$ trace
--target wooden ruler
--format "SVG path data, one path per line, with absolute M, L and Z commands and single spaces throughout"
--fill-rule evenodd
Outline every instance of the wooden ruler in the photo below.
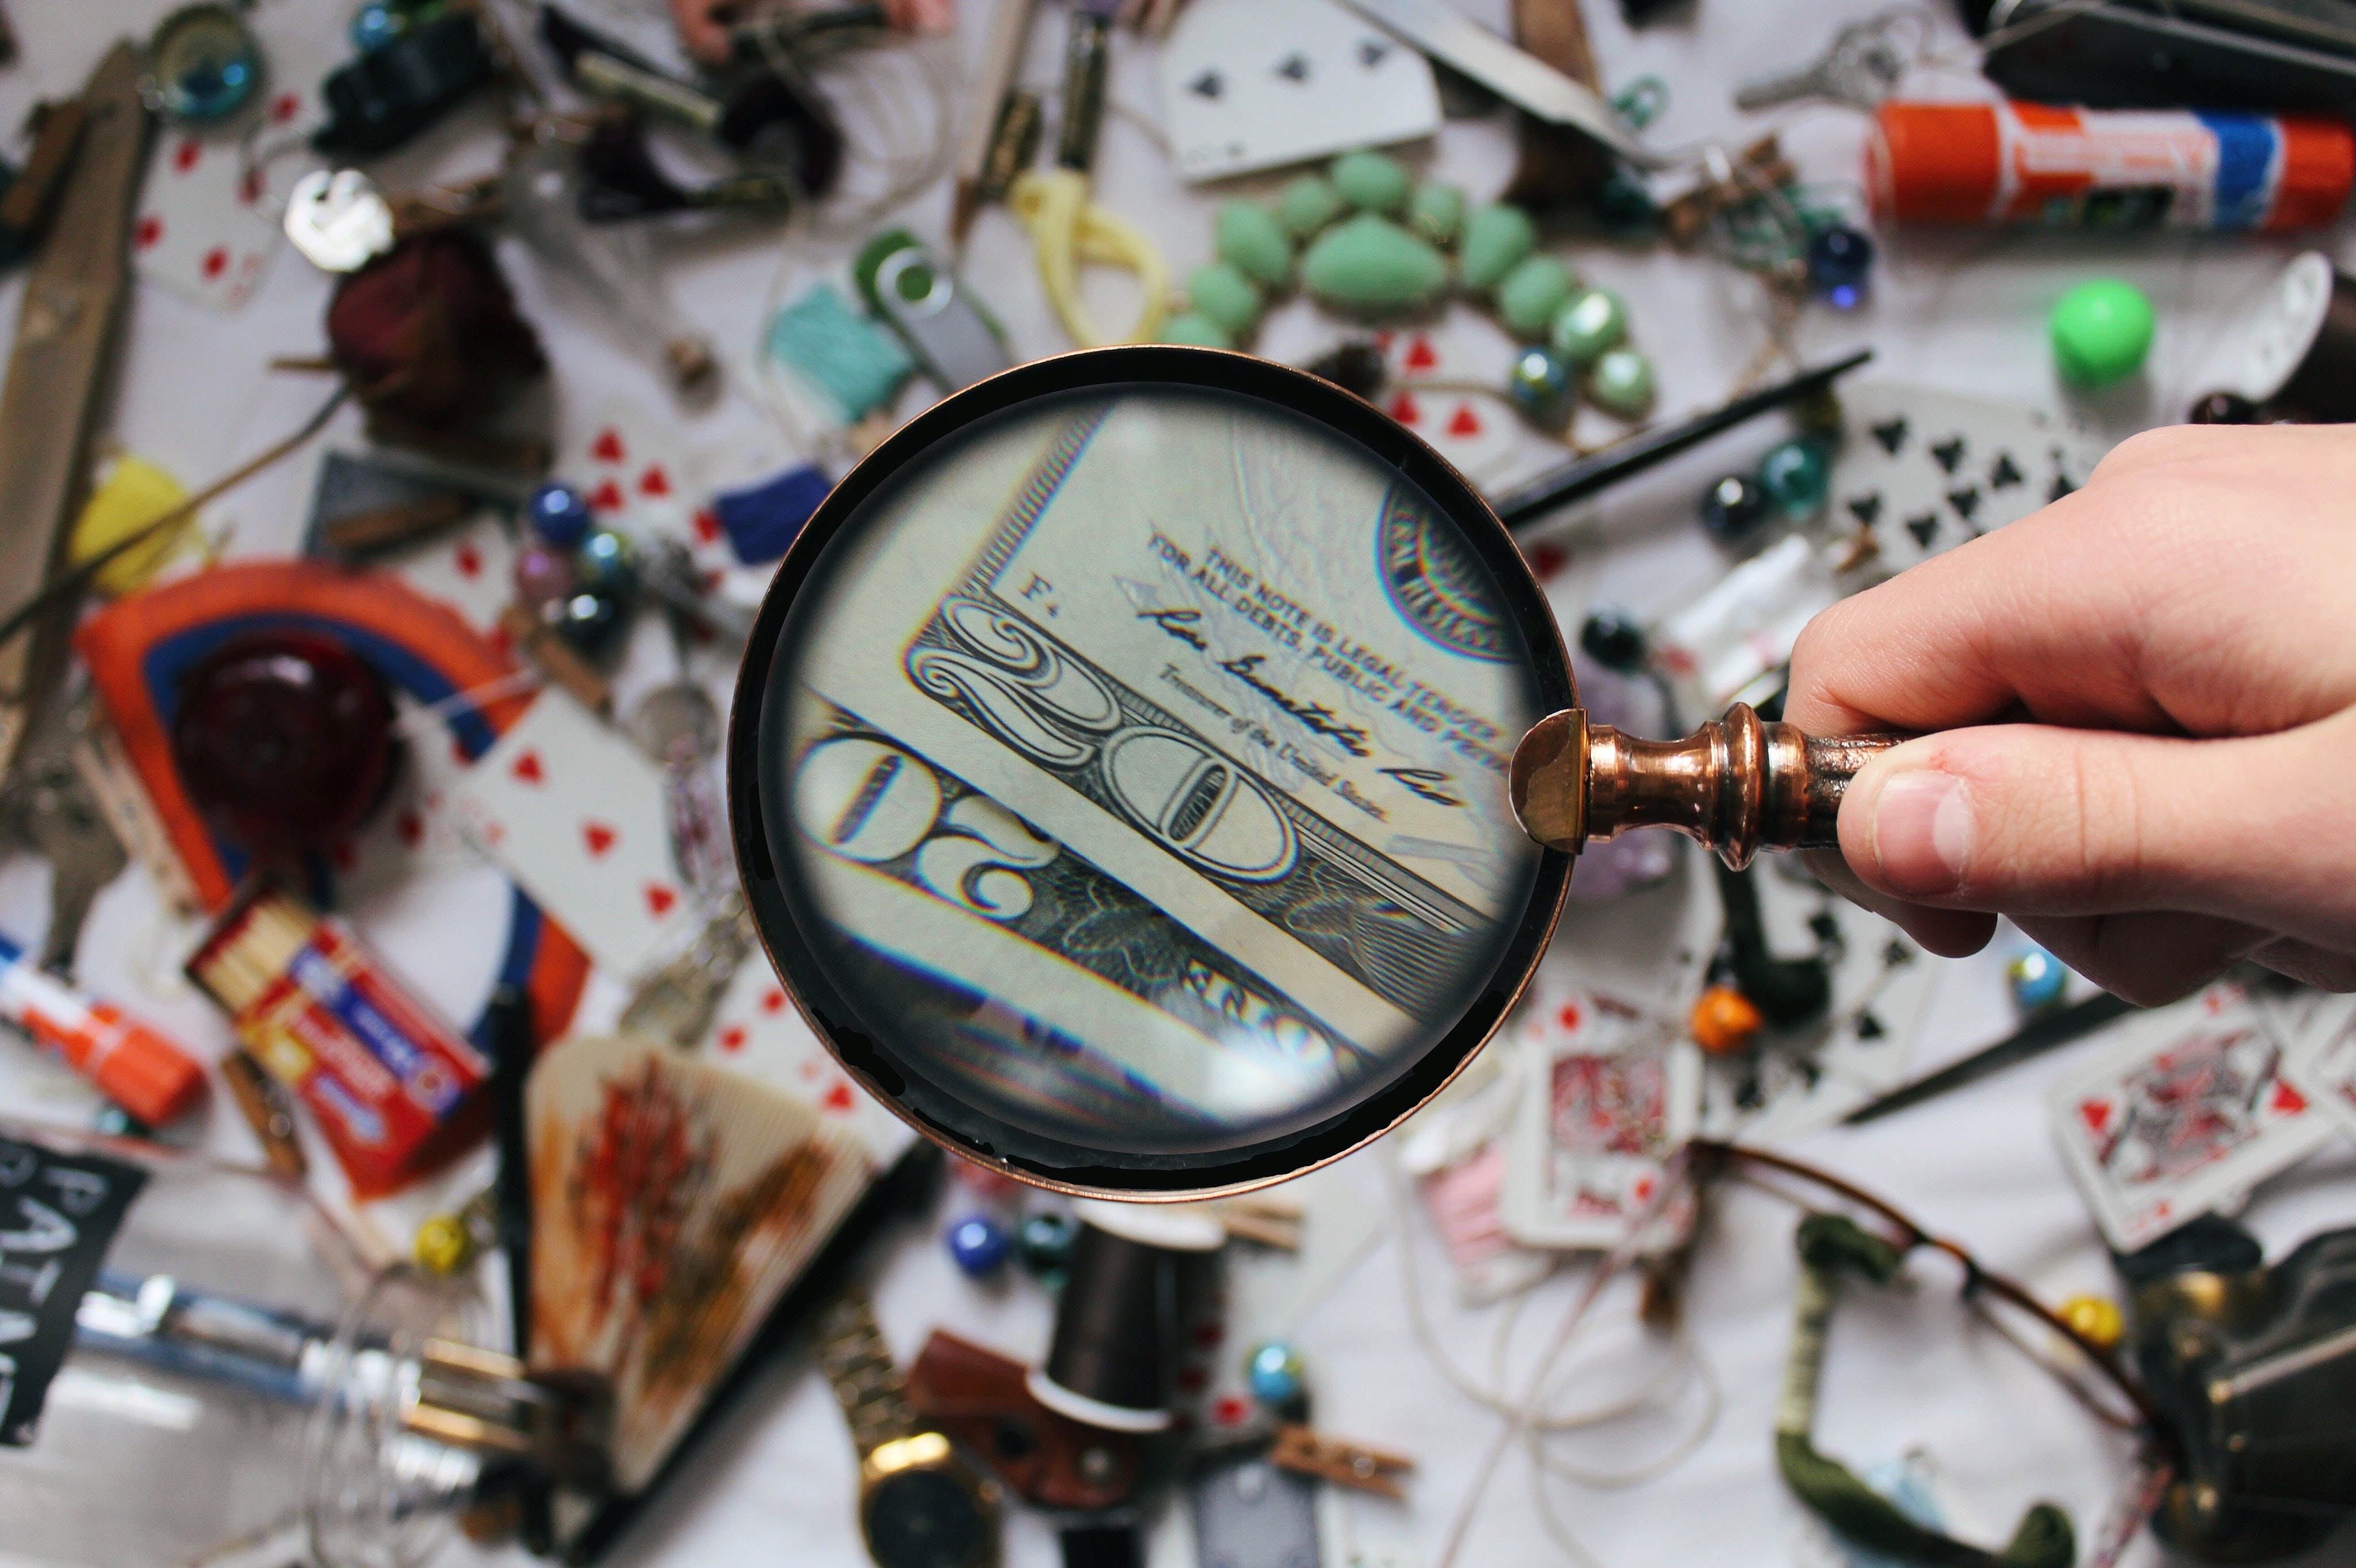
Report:
M 0 403 L 0 616 L 26 603 L 60 564 L 69 529 L 86 491 L 90 438 L 100 410 L 128 284 L 131 217 L 148 147 L 150 121 L 137 93 L 140 55 L 125 41 L 102 59 L 83 91 L 83 135 L 45 242 L 31 265 Z M 35 707 L 63 672 L 72 617 L 62 608 L 0 648 L 0 775 L 13 764 Z

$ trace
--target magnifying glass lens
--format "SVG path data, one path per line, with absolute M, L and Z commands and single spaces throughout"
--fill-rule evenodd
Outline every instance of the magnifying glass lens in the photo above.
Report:
M 1304 1165 L 1349 1122 L 1479 1013 L 1483 1034 L 1523 981 L 1560 886 L 1508 804 L 1507 763 L 1525 729 L 1569 694 L 1558 641 L 1530 651 L 1531 584 L 1500 575 L 1504 532 L 1461 488 L 1453 514 L 1404 466 L 1322 417 L 1232 389 L 1141 381 L 1023 399 L 929 441 L 855 503 L 796 585 L 759 695 L 758 806 L 785 919 L 764 921 L 771 946 L 820 1030 L 866 1080 L 954 1142 L 1044 1169 L 1134 1170 L 1205 1170 L 1295 1139 Z

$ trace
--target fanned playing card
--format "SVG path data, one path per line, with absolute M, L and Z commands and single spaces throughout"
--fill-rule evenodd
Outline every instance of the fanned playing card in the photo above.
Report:
M 455 822 L 471 843 L 500 866 L 602 966 L 624 979 L 637 974 L 659 952 L 673 950 L 694 918 L 671 853 L 662 775 L 637 748 L 559 689 L 543 689 L 528 711 L 449 792 Z
M 1440 124 L 1440 106 L 1432 70 L 1424 56 L 1332 0 L 1192 0 L 1162 46 L 1160 72 L 1165 127 L 1178 172 L 1191 183 L 1278 166 L 1355 148 L 1376 146 L 1431 134 Z
M 590 1369 L 608 1379 L 615 1398 L 614 1483 L 626 1495 L 645 1487 L 779 1299 L 866 1187 L 870 1165 L 856 1141 L 805 1101 L 645 1038 L 573 1038 L 553 1048 L 534 1067 L 525 1093 L 532 1209 L 531 1364 L 538 1369 Z
M 1847 439 L 1833 466 L 1829 522 L 1837 532 L 1869 528 L 1879 550 L 1869 569 L 1878 575 L 1891 575 L 2024 516 L 2083 486 L 2106 447 L 2097 436 L 2061 413 L 2031 406 L 1884 381 L 1859 381 L 1840 388 Z
M 1500 1209 L 1505 1230 L 1515 1240 L 1530 1246 L 1601 1249 L 1618 1245 L 1655 1203 L 1666 1179 L 1666 1161 L 1693 1134 L 1699 1107 L 1701 1073 L 1697 1047 L 1666 1021 L 1609 996 L 1589 993 L 1567 996 L 1526 1010 L 1519 1027 L 1526 1079 L 1507 1146 Z M 1665 1249 L 1684 1238 L 1696 1213 L 1688 1190 L 1652 1219 L 1645 1244 Z
M 2057 1144 L 2108 1242 L 2120 1252 L 2136 1251 L 2203 1214 L 2230 1207 L 2259 1182 L 2306 1157 L 2333 1135 L 2337 1126 L 2284 1072 L 2283 1047 L 2241 987 L 2222 983 L 2174 1006 L 2130 1018 L 2116 1047 L 2056 1089 L 2048 1106 Z
M 1789 960 L 1820 952 L 1828 965 L 1831 995 L 1823 1018 L 1787 1031 L 1767 1031 L 1757 1051 L 1712 1061 L 1704 1123 L 1713 1133 L 1770 1146 L 1809 1135 L 1906 1080 L 1939 970 L 1901 928 L 1832 894 L 1793 862 L 1762 856 L 1749 875 L 1760 902 L 1763 934 L 1771 954 Z
M 2348 1134 L 2356 1137 L 2356 995 L 2303 992 L 2287 1003 L 2265 1009 L 2271 1018 L 2291 1025 L 2282 1031 L 2286 1054 L 2283 1074 Z

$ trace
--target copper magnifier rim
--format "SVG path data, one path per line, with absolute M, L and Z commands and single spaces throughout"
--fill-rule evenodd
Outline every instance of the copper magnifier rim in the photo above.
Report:
M 1012 1125 L 928 1079 L 871 1026 L 822 959 L 824 932 L 808 932 L 787 894 L 769 840 L 762 740 L 793 676 L 786 665 L 790 614 L 838 540 L 859 536 L 862 509 L 926 452 L 1006 411 L 1092 391 L 1173 389 L 1254 399 L 1309 421 L 1420 490 L 1489 573 L 1520 640 L 1537 712 L 1577 711 L 1580 699 L 1558 624 L 1518 547 L 1484 498 L 1426 443 L 1359 398 L 1310 373 L 1237 352 L 1157 344 L 1079 350 L 1020 366 L 951 394 L 903 426 L 837 483 L 779 563 L 745 650 L 730 719 L 727 756 L 729 813 L 738 868 L 763 950 L 787 993 L 844 1070 L 919 1134 L 954 1154 L 1049 1191 L 1121 1201 L 1183 1202 L 1240 1194 L 1289 1179 L 1338 1160 L 1393 1129 L 1451 1083 L 1508 1016 L 1541 960 L 1562 910 L 1573 856 L 1544 841 L 1523 908 L 1507 918 L 1490 978 L 1456 1018 L 1381 1088 L 1311 1125 L 1222 1150 L 1149 1155 L 1078 1144 Z

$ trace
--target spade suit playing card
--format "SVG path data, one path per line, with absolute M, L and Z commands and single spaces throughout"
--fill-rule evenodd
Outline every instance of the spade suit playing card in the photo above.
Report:
M 670 851 L 662 775 L 637 748 L 562 691 L 549 688 L 450 792 L 457 830 L 501 867 L 602 966 L 625 979 L 637 973 L 659 953 L 673 950 L 694 918 Z
M 1178 171 L 1190 184 L 1285 165 L 1355 148 L 1378 146 L 1433 134 L 1440 124 L 1440 107 L 1431 67 L 1422 55 L 1332 0 L 1193 0 L 1180 16 L 1161 50 L 1161 82 L 1167 134 Z
M 1870 570 L 1887 576 L 2024 516 L 2083 487 L 2105 449 L 2103 442 L 2061 415 L 2037 408 L 1882 381 L 1861 381 L 1840 390 L 1847 436 L 1833 467 L 1829 516 L 1836 530 L 1869 529 L 1879 548 Z
M 2109 1244 L 2120 1251 L 2136 1251 L 2200 1216 L 2232 1205 L 2257 1183 L 2306 1157 L 2333 1135 L 2336 1124 L 2284 1072 L 2283 1047 L 2240 986 L 2221 983 L 2171 1007 L 2135 1017 L 2123 1027 L 2117 1046 L 2057 1088 L 2048 1106 L 2059 1148 Z
M 1655 1017 L 1608 996 L 1583 993 L 1530 1009 L 1521 1024 L 1525 1083 L 1508 1142 L 1500 1209 L 1504 1229 L 1514 1240 L 1530 1246 L 1603 1249 L 1618 1245 L 1657 1198 L 1666 1176 L 1666 1161 L 1693 1133 L 1700 1102 L 1700 1066 L 1697 1048 Z M 1690 1193 L 1681 1195 L 1653 1220 L 1646 1245 L 1665 1248 L 1680 1240 L 1694 1219 Z

